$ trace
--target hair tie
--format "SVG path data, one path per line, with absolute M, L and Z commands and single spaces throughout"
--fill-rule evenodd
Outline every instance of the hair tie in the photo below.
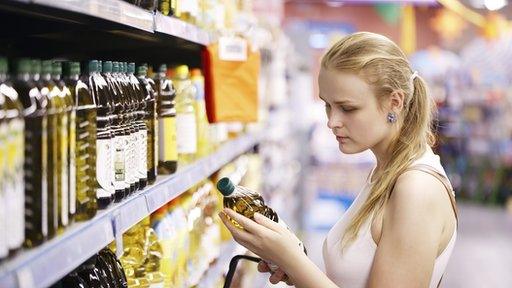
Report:
M 418 77 L 418 72 L 416 71 L 415 70 L 411 76 L 411 80 L 414 81 L 415 78 Z

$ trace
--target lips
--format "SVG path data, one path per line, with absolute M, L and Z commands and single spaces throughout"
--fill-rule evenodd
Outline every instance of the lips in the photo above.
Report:
M 342 142 L 344 142 L 348 140 L 349 138 L 350 137 L 336 136 L 337 141 Z

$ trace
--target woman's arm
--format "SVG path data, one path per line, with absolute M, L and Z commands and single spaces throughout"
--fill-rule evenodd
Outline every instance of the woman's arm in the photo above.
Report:
M 444 225 L 444 212 L 447 194 L 443 185 L 435 178 L 425 173 L 417 171 L 410 171 L 399 177 L 384 212 L 381 236 L 371 270 L 368 287 L 372 288 L 377 287 L 382 288 L 391 287 L 395 288 L 404 287 L 429 287 L 432 273 L 442 237 Z

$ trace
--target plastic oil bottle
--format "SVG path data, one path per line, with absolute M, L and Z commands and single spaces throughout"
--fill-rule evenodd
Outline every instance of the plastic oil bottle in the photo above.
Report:
M 204 78 L 201 72 L 201 70 L 196 68 L 191 70 L 191 79 L 192 83 L 196 89 L 195 108 L 197 123 L 197 157 L 203 157 L 209 154 L 211 149 L 209 135 L 209 124 L 206 113 Z
M 187 65 L 181 65 L 176 67 L 173 81 L 176 91 L 176 115 L 177 138 L 178 160 L 178 165 L 181 166 L 192 163 L 196 159 L 197 149 L 197 126 L 196 115 L 194 106 L 196 90 L 189 77 L 189 70 Z
M 109 92 L 106 82 L 99 73 L 99 64 L 97 60 L 89 61 L 87 68 L 88 74 L 86 80 L 96 105 L 97 113 L 96 123 L 97 127 L 96 148 L 96 181 L 95 190 L 99 209 L 107 208 L 113 201 L 114 190 L 112 174 L 110 170 L 112 161 L 113 149 L 112 143 L 113 135 L 111 129 L 111 124 L 109 116 L 110 112 Z
M 24 198 L 25 194 L 24 187 L 24 135 L 25 121 L 23 115 L 25 113 L 35 112 L 35 104 L 28 93 L 24 94 L 22 99 L 12 85 L 7 76 L 8 65 L 6 59 L 2 57 L 1 62 L 3 83 L 0 86 L 0 93 L 4 96 L 5 120 L 7 129 L 5 143 L 6 152 L 5 173 L 4 193 L 5 216 L 13 220 L 5 221 L 7 248 L 10 250 L 11 254 L 19 250 L 23 243 L 25 231 L 24 230 Z M 28 70 L 27 63 L 22 62 L 24 70 Z
M 7 201 L 5 193 L 6 188 L 5 184 L 6 178 L 7 163 L 6 159 L 7 149 L 7 141 L 8 125 L 6 119 L 6 109 L 5 105 L 6 103 L 5 96 L 0 93 L 0 262 L 8 256 L 7 234 L 6 227 L 7 223 L 6 218 L 6 209 Z M 1 80 L 2 84 L 6 79 L 6 75 L 2 66 L 0 73 Z
M 147 158 L 146 162 L 147 166 L 147 174 L 148 184 L 152 184 L 155 182 L 157 174 L 158 154 L 158 145 L 157 147 L 158 139 L 157 115 L 156 106 L 155 91 L 153 87 L 155 87 L 155 83 L 152 79 L 147 77 L 147 68 L 144 66 L 138 66 L 137 76 L 144 94 L 143 102 L 145 102 L 144 120 L 147 131 Z
M 48 234 L 48 226 L 47 215 L 48 211 L 47 168 L 47 131 L 46 102 L 42 100 L 40 92 L 30 73 L 33 72 L 31 68 L 31 60 L 24 58 L 18 61 L 16 67 L 16 78 L 13 82 L 13 86 L 18 92 L 25 111 L 28 112 L 25 116 L 25 163 L 24 167 L 25 173 L 25 203 L 21 206 L 24 211 L 25 221 L 25 247 L 33 247 L 39 245 L 45 241 Z
M 138 134 L 136 138 L 137 144 L 135 167 L 135 170 L 138 175 L 139 183 L 139 189 L 142 189 L 146 187 L 148 182 L 147 175 L 147 157 L 148 145 L 147 147 L 148 130 L 145 123 L 145 116 L 146 106 L 144 90 L 136 76 L 134 75 L 135 71 L 135 63 L 128 63 L 127 68 L 127 77 L 133 92 L 134 99 L 137 104 L 137 108 L 135 112 L 135 124 L 138 129 Z
M 68 62 L 66 72 L 66 84 L 70 89 L 74 101 L 74 105 L 76 113 L 76 131 L 75 135 L 76 139 L 75 143 L 76 151 L 76 209 L 75 220 L 82 221 L 90 219 L 95 216 L 98 208 L 95 189 L 96 181 L 96 137 L 97 135 L 96 122 L 97 113 L 94 99 L 88 87 L 80 77 L 81 70 L 79 62 Z
M 177 134 L 176 97 L 176 92 L 171 80 L 166 77 L 167 65 L 161 64 L 154 80 L 156 85 L 155 87 L 156 93 L 158 120 L 158 174 L 172 174 L 176 172 L 178 163 L 178 154 L 177 141 L 179 141 Z
M 149 287 L 149 281 L 145 277 L 145 271 L 143 265 L 147 256 L 144 245 L 145 235 L 145 230 L 141 222 L 140 222 L 123 234 L 123 245 L 124 247 L 123 254 L 120 260 L 126 273 L 129 288 L 130 287 Z

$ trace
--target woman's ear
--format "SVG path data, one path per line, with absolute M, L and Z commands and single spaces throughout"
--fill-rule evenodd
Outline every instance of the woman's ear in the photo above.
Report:
M 389 109 L 394 112 L 399 113 L 403 110 L 404 106 L 405 97 L 405 93 L 401 90 L 395 90 L 390 94 L 389 101 Z

